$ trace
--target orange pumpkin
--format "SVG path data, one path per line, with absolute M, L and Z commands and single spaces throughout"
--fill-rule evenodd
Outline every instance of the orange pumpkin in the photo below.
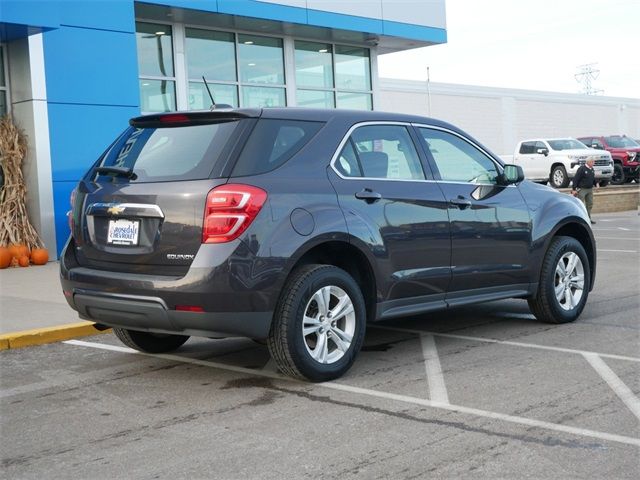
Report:
M 47 263 L 49 258 L 47 250 L 43 248 L 36 248 L 31 251 L 31 263 L 35 265 L 43 265 Z
M 10 253 L 8 248 L 4 247 L 0 247 L 0 269 L 2 269 L 6 268 L 10 265 L 12 257 Z
M 20 267 L 25 267 L 29 266 L 29 257 L 25 255 L 18 257 L 18 263 Z
M 27 247 L 27 246 L 20 244 L 14 244 L 9 246 L 9 251 L 12 256 L 12 257 L 19 258 L 23 256 L 27 256 L 29 255 L 29 251 Z

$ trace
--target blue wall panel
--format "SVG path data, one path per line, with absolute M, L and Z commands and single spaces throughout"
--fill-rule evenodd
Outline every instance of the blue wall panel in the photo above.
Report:
M 48 104 L 51 155 L 52 159 L 52 176 L 54 181 L 77 181 L 97 158 L 128 125 L 128 120 L 133 117 L 139 115 L 139 108 L 133 107 L 58 104 Z
M 135 21 L 134 4 L 133 0 L 63 0 L 58 2 L 59 21 L 62 25 L 120 31 L 132 33 L 135 32 Z
M 29 1 L 21 0 L 0 0 L 0 23 L 7 23 L 19 25 L 26 25 L 36 27 L 55 28 L 59 26 L 59 6 L 57 1 L 45 0 L 33 0 Z
M 139 106 L 137 55 L 135 34 L 64 26 L 58 29 L 43 33 L 47 84 L 47 94 L 49 102 Z
M 301 8 L 275 4 L 258 2 L 251 0 L 218 0 L 218 11 L 222 13 L 250 17 L 304 24 L 307 24 L 307 10 Z

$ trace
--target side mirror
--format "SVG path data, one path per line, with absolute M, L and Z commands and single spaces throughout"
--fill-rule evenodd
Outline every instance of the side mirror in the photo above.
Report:
M 537 151 L 538 154 L 542 154 L 546 156 L 548 156 L 549 152 L 550 151 L 546 148 L 538 148 Z
M 514 184 L 522 182 L 525 178 L 524 172 L 521 166 L 517 165 L 509 164 L 504 165 L 503 179 L 506 184 Z
M 592 147 L 594 149 L 603 149 L 603 147 L 601 145 L 597 144 L 593 144 Z

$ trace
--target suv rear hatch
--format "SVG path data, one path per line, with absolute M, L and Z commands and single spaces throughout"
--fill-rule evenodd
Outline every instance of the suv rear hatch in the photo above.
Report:
M 141 117 L 130 120 L 130 127 L 113 143 L 84 177 L 72 195 L 72 210 L 70 221 L 78 263 L 83 266 L 114 271 L 178 275 L 185 274 L 201 244 L 204 213 L 208 192 L 214 187 L 226 183 L 235 158 L 242 147 L 259 114 L 260 110 L 224 111 L 161 114 Z

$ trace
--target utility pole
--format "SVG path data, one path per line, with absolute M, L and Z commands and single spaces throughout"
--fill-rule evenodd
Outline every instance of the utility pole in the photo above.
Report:
M 605 91 L 601 89 L 597 89 L 592 85 L 592 81 L 598 78 L 600 70 L 596 68 L 597 63 L 588 64 L 577 66 L 578 71 L 575 75 L 576 81 L 582 85 L 582 93 L 589 95 L 594 95 L 601 94 Z

